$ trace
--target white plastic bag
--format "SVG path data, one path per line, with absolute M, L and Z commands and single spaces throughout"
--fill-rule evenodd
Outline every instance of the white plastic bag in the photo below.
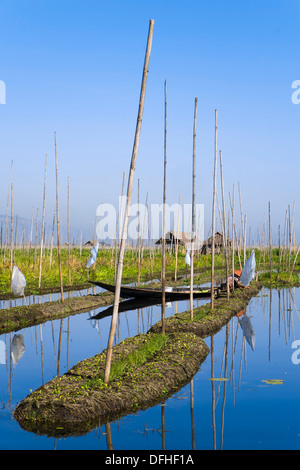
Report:
M 255 255 L 255 251 L 253 250 L 251 254 L 251 255 L 246 262 L 241 274 L 240 278 L 240 282 L 245 286 L 248 286 L 250 283 L 255 277 L 256 264 Z
M 190 266 L 191 265 L 191 261 L 189 252 L 188 249 L 185 257 L 185 263 Z
M 24 296 L 24 290 L 26 286 L 26 281 L 25 277 L 22 272 L 21 272 L 17 266 L 14 266 L 12 276 L 12 289 L 15 296 Z
M 91 250 L 91 254 L 89 259 L 86 265 L 86 268 L 88 268 L 93 264 L 95 263 L 97 256 L 99 245 L 99 243 L 97 243 L 97 245 Z

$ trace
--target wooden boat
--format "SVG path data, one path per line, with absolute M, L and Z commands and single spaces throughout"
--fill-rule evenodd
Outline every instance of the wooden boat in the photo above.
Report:
M 160 289 L 140 287 L 121 286 L 120 293 L 120 297 L 125 298 L 148 299 L 157 299 L 161 300 L 162 296 L 162 290 Z M 166 301 L 182 300 L 190 298 L 190 289 L 186 287 L 174 287 L 170 288 L 165 288 L 165 297 Z M 193 298 L 202 298 L 211 296 L 211 291 L 208 289 L 201 288 L 193 290 Z M 91 283 L 111 292 L 115 293 L 115 285 L 112 285 L 96 281 L 88 281 Z M 217 288 L 214 292 L 217 293 Z

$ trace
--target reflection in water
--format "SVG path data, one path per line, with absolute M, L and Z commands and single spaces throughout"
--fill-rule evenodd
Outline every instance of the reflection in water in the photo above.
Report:
M 25 351 L 24 336 L 24 334 L 15 334 L 13 337 L 11 345 L 11 354 L 12 364 L 14 368 L 19 361 L 23 356 Z
M 18 306 L 27 306 L 34 305 L 38 303 L 42 303 L 56 301 L 61 298 L 61 293 L 48 293 L 50 294 L 38 295 L 29 295 L 22 297 L 13 298 L 0 300 L 0 309 L 4 309 L 11 308 Z M 68 295 L 68 297 L 79 297 L 88 295 L 92 294 L 93 295 L 104 292 L 104 289 L 94 286 L 85 289 L 75 290 L 74 291 L 66 292 Z
M 288 346 L 290 338 L 295 339 L 299 333 L 299 314 L 294 290 L 283 289 L 278 291 L 263 290 L 259 298 L 253 298 L 245 311 L 241 312 L 228 323 L 218 334 L 206 339 L 211 353 L 189 385 L 159 406 L 110 424 L 96 430 L 97 436 L 105 435 L 105 442 L 97 438 L 94 448 L 134 448 L 137 443 L 142 447 L 146 444 L 151 448 L 170 449 L 190 448 L 195 449 L 203 448 L 211 449 L 235 448 L 239 441 L 232 442 L 232 436 L 236 435 L 241 420 L 248 423 L 253 418 L 248 413 L 246 402 L 251 404 L 254 395 L 250 395 L 251 388 L 255 390 L 255 399 L 263 389 L 261 385 L 260 374 L 264 380 L 268 361 L 270 365 L 274 362 L 273 355 L 278 363 L 282 356 L 278 352 L 283 343 Z M 3 407 L 13 408 L 13 376 L 15 381 L 15 372 L 24 369 L 29 377 L 26 387 L 16 399 L 19 400 L 26 396 L 29 388 L 34 389 L 55 375 L 63 372 L 81 359 L 93 355 L 86 351 L 92 339 L 98 338 L 98 353 L 106 346 L 107 333 L 110 317 L 101 316 L 102 309 L 62 320 L 52 321 L 38 327 L 32 327 L 19 334 L 10 334 L 10 341 L 6 341 L 8 335 L 2 335 L 1 339 L 6 346 L 7 382 L 6 390 L 1 389 Z M 132 310 L 125 310 L 126 304 L 123 312 L 119 312 L 115 342 L 121 342 L 125 337 L 148 331 L 151 325 L 160 320 L 160 308 L 153 305 Z M 33 365 L 33 355 L 39 358 L 39 379 L 30 379 Z M 59 442 L 59 446 L 77 446 L 81 438 L 77 437 Z M 171 306 L 170 314 L 185 310 L 187 306 L 185 302 Z M 148 425 L 148 420 L 154 419 L 155 410 L 159 410 L 159 423 L 155 425 Z M 267 421 L 255 423 L 254 435 L 260 432 L 260 427 L 269 425 Z M 135 434 L 136 439 L 132 439 L 132 432 L 137 433 L 136 428 L 141 428 L 145 431 Z M 183 392 L 186 400 L 176 400 Z M 95 433 L 90 433 L 89 439 L 93 440 Z M 1 387 L 5 380 L 2 374 Z M 190 419 L 185 419 L 189 410 Z M 130 426 L 134 426 L 135 432 L 130 430 Z M 77 320 L 79 325 L 75 336 Z M 32 442 L 32 449 L 37 444 Z M 180 435 L 176 441 L 177 431 Z M 80 352 L 74 355 L 75 350 Z
M 253 351 L 254 351 L 255 347 L 255 341 L 256 339 L 254 330 L 251 321 L 250 317 L 247 315 L 245 310 L 244 310 L 238 314 L 239 324 L 241 326 L 243 333 L 243 335 Z

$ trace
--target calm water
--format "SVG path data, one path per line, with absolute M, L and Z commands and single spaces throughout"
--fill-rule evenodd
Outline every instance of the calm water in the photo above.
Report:
M 33 390 L 54 377 L 58 370 L 62 374 L 79 361 L 100 352 L 106 347 L 111 317 L 90 321 L 101 309 L 54 321 L 14 333 L 0 336 L 0 449 L 53 449 L 64 450 L 81 449 L 148 450 L 237 449 L 300 449 L 300 393 L 299 380 L 300 364 L 292 362 L 292 355 L 298 351 L 292 348 L 293 341 L 300 340 L 300 289 L 273 291 L 263 289 L 257 298 L 252 298 L 246 311 L 231 320 L 229 324 L 213 337 L 205 339 L 211 352 L 191 382 L 162 404 L 140 413 L 130 415 L 108 425 L 97 428 L 84 436 L 61 439 L 50 438 L 23 431 L 12 417 L 13 410 L 20 401 Z M 148 331 L 151 325 L 160 320 L 161 308 L 156 305 L 135 311 L 122 312 L 118 332 L 118 340 Z M 169 306 L 166 312 L 168 316 L 189 308 L 189 302 L 183 301 Z M 264 380 L 280 379 L 280 384 L 267 384 Z M 195 306 L 203 304 L 205 300 L 195 301 Z M 61 345 L 59 340 L 61 331 Z

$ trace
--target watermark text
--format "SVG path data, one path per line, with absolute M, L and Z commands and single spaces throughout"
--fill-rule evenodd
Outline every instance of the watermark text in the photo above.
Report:
M 0 104 L 6 104 L 6 85 L 4 81 L 0 80 Z
M 192 204 L 186 204 L 180 205 L 175 203 L 171 205 L 165 204 L 151 204 L 150 206 L 139 203 L 134 203 L 127 209 L 127 197 L 123 196 L 119 198 L 119 206 L 117 209 L 113 204 L 103 203 L 97 207 L 96 214 L 99 220 L 96 226 L 96 232 L 99 240 L 121 240 L 122 238 L 134 240 L 158 240 L 163 232 L 167 234 L 171 232 L 176 236 L 177 232 L 180 233 L 180 238 L 184 236 L 187 249 L 189 244 L 191 249 L 199 249 L 202 245 L 204 238 L 204 204 L 195 204 L 195 224 L 194 233 L 192 233 Z M 129 215 L 127 229 L 123 230 L 124 226 L 126 207 Z

